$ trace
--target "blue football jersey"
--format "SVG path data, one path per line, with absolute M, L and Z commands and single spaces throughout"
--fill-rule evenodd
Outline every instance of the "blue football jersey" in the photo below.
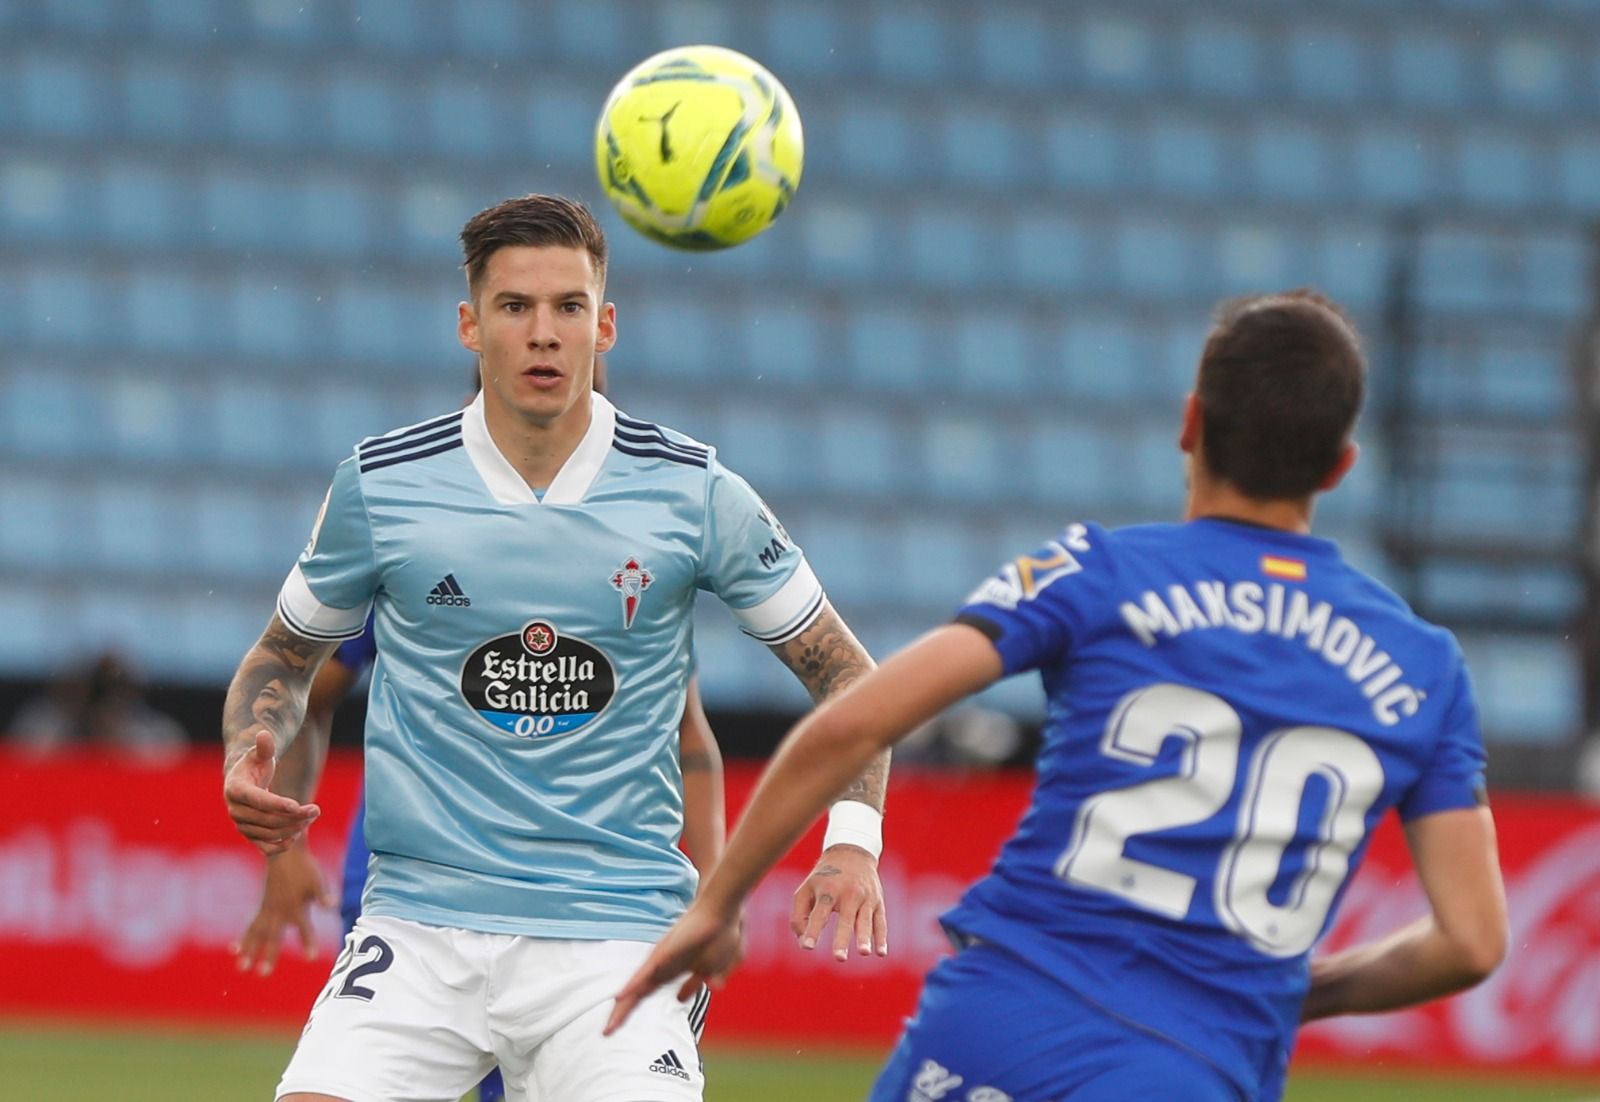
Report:
M 278 612 L 291 629 L 314 639 L 357 635 L 371 607 L 377 648 L 365 730 L 367 841 L 373 853 L 363 912 L 491 932 L 567 938 L 655 940 L 694 893 L 695 872 L 677 847 L 683 816 L 677 737 L 691 663 L 693 601 L 697 588 L 718 594 L 748 633 L 769 644 L 787 640 L 815 618 L 825 598 L 802 554 L 752 488 L 722 466 L 713 450 L 675 432 L 626 417 L 595 394 L 589 428 L 575 452 L 542 495 L 531 490 L 492 443 L 480 404 L 364 443 L 338 469 L 310 543 L 279 593 Z
M 1332 542 L 1222 519 L 1114 530 L 1075 524 L 1041 549 L 1013 560 L 972 595 L 957 617 L 990 635 L 1008 674 L 1039 670 L 1049 703 L 1031 807 L 987 875 L 944 918 L 955 935 L 1010 948 L 1104 1009 L 1209 1059 L 1251 1098 L 1277 1096 L 1307 987 L 1309 951 L 1324 932 L 1381 816 L 1395 807 L 1405 819 L 1479 804 L 1485 757 L 1461 650 L 1448 632 L 1417 619 L 1400 599 L 1343 561 Z

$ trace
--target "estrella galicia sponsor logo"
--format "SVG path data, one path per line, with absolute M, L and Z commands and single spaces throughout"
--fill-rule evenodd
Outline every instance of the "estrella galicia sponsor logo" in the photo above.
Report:
M 460 687 L 465 701 L 487 722 L 498 729 L 520 737 L 533 738 L 566 734 L 581 728 L 601 714 L 616 694 L 616 675 L 612 663 L 602 651 L 581 639 L 561 634 L 551 622 L 534 619 L 516 633 L 493 638 L 473 651 L 462 669 Z

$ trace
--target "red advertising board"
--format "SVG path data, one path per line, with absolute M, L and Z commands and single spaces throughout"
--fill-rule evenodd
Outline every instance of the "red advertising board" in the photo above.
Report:
M 257 904 L 262 860 L 235 834 L 221 807 L 218 756 L 203 753 L 173 769 L 147 770 L 88 754 L 40 760 L 0 753 L 0 1013 L 15 1016 L 86 1015 L 103 1018 L 297 1026 L 325 976 L 338 931 L 334 915 L 321 915 L 322 957 L 308 963 L 291 950 L 270 978 L 238 974 L 229 950 Z M 746 963 L 712 1004 L 710 1031 L 715 1041 L 803 1041 L 887 1048 L 914 1003 L 922 975 L 946 949 L 935 918 L 987 866 L 1024 809 L 1030 782 L 1026 776 L 929 772 L 900 768 L 892 784 L 889 844 L 881 869 L 891 915 L 891 958 L 836 963 L 826 951 L 801 952 L 787 929 L 790 896 L 817 852 L 819 827 L 759 889 L 748 911 Z M 1515 934 L 1510 960 L 1486 985 L 1457 998 L 1415 1011 L 1317 1024 L 1303 1034 L 1301 1054 L 1310 1060 L 1600 1071 L 1600 810 L 1570 801 L 1503 796 L 1495 802 Z M 1424 903 L 1409 873 L 1400 833 L 1390 825 L 1381 832 L 1326 944 L 1334 947 L 1385 933 L 1420 913 Z M 330 764 L 312 845 L 332 876 L 358 778 L 356 758 L 336 754 Z M 729 777 L 730 813 L 736 818 L 754 779 L 753 769 L 734 767 Z

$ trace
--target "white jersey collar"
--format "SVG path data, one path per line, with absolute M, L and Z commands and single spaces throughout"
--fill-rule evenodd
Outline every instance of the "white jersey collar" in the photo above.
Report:
M 573 505 L 579 503 L 598 474 L 611 449 L 615 423 L 615 409 L 602 394 L 592 393 L 590 424 L 574 452 L 568 458 L 544 494 L 543 503 L 555 505 Z M 464 448 L 496 502 L 500 504 L 539 504 L 540 500 L 498 448 L 487 430 L 481 391 L 466 409 L 462 422 Z

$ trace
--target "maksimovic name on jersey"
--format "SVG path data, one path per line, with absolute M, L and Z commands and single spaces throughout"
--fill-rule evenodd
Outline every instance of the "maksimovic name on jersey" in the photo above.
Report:
M 1168 586 L 1164 594 L 1148 589 L 1135 601 L 1123 602 L 1118 609 L 1128 628 L 1147 648 L 1195 629 L 1226 628 L 1245 634 L 1267 633 L 1291 641 L 1298 640 L 1354 682 L 1372 703 L 1373 716 L 1386 727 L 1416 714 L 1427 694 L 1404 682 L 1404 670 L 1351 619 L 1337 614 L 1329 601 L 1313 601 L 1303 589 L 1248 581 L 1225 582 L 1217 580 Z

